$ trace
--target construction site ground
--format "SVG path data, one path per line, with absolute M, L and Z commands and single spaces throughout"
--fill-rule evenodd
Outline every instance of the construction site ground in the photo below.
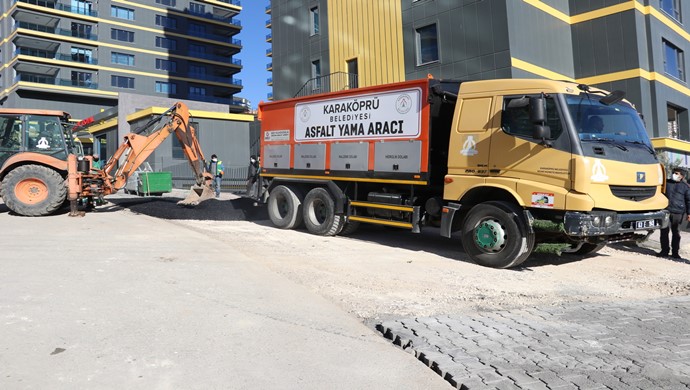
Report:
M 537 252 L 519 268 L 503 271 L 476 266 L 467 258 L 457 237 L 443 239 L 433 227 L 418 234 L 381 227 L 363 227 L 350 237 L 319 237 L 302 230 L 280 230 L 272 227 L 263 208 L 253 206 L 251 201 L 226 194 L 188 210 L 174 204 L 183 195 L 176 191 L 164 198 L 142 198 L 119 194 L 109 199 L 110 203 L 78 219 L 63 214 L 42 218 L 19 218 L 0 204 L 0 227 L 4 240 L 0 270 L 0 388 L 415 388 L 650 388 L 688 388 L 689 367 L 681 362 L 690 360 L 690 328 L 687 311 L 690 283 L 690 234 L 683 233 L 681 261 L 656 257 L 658 232 L 640 245 L 617 244 L 586 258 Z

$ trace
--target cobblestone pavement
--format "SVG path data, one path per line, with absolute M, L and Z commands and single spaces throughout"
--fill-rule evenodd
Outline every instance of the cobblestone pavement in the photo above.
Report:
M 533 308 L 505 311 L 482 312 L 460 315 L 402 319 L 382 323 L 376 327 L 384 336 L 411 353 L 458 389 L 690 389 L 690 296 L 640 302 L 583 304 L 543 308 Z

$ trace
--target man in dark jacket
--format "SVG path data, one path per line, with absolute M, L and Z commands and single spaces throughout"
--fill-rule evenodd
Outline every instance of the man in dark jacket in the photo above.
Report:
M 672 232 L 671 248 L 671 258 L 681 259 L 679 252 L 680 242 L 681 237 L 679 229 L 684 215 L 690 213 L 690 188 L 684 179 L 686 175 L 684 170 L 676 167 L 673 171 L 672 179 L 667 182 L 665 194 L 669 201 L 667 209 L 670 213 L 670 222 L 667 228 L 661 229 L 660 234 L 661 250 L 657 255 L 661 257 L 667 257 L 669 253 L 669 227 Z M 690 223 L 690 214 L 686 218 Z

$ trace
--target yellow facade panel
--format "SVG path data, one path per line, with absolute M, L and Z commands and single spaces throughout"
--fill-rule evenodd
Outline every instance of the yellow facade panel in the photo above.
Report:
M 347 61 L 357 59 L 358 67 L 359 87 L 404 81 L 404 62 L 402 46 L 402 13 L 399 4 L 399 0 L 328 0 L 328 12 L 330 59 L 331 72 L 348 72 Z

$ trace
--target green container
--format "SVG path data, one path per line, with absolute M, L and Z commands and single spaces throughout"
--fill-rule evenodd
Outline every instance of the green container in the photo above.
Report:
M 139 172 L 139 177 L 138 192 L 143 195 L 161 195 L 164 193 L 168 193 L 172 191 L 172 172 Z

